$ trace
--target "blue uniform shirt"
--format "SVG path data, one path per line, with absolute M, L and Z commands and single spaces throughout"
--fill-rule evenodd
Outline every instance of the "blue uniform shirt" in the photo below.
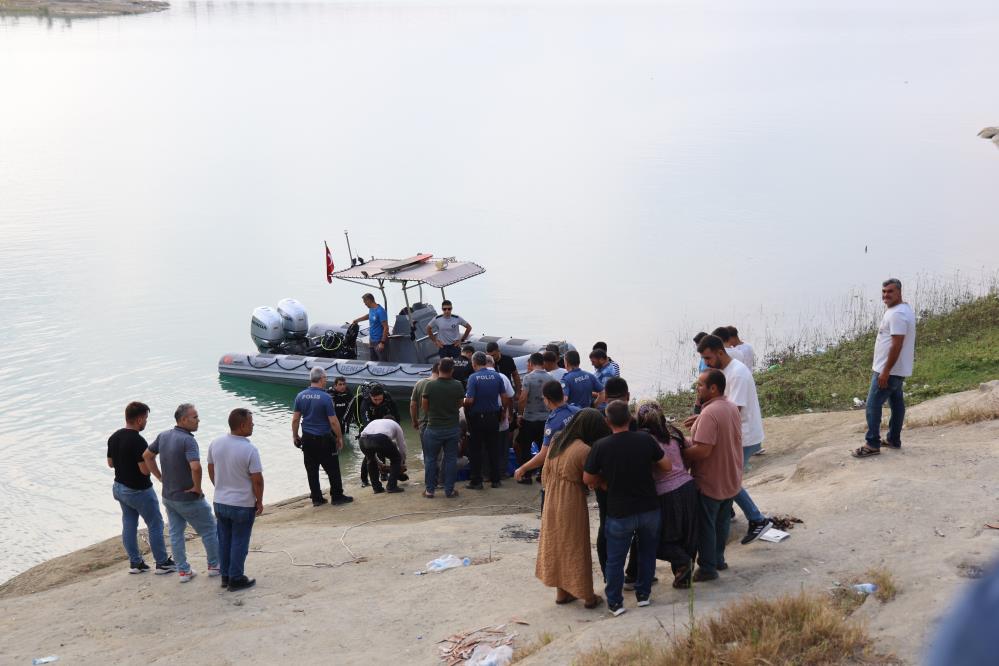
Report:
M 369 335 L 369 343 L 373 345 L 382 341 L 383 337 L 383 323 L 388 321 L 387 314 L 383 306 L 377 304 L 375 308 L 369 308 L 368 320 L 369 326 L 368 337 Z
M 504 392 L 504 384 L 502 376 L 494 370 L 488 368 L 484 368 L 477 371 L 470 376 L 467 383 L 466 397 L 475 399 L 468 412 L 472 414 L 495 413 L 500 411 L 499 395 Z
M 561 381 L 568 402 L 580 408 L 586 408 L 591 406 L 593 399 L 592 393 L 602 391 L 604 387 L 602 382 L 592 373 L 577 368 L 564 374 Z
M 616 363 L 609 362 L 601 368 L 596 370 L 594 374 L 601 383 L 602 384 L 606 384 L 607 379 L 620 375 L 620 370 Z
M 542 446 L 546 447 L 550 445 L 552 437 L 558 432 L 564 429 L 573 416 L 582 409 L 572 404 L 566 403 L 551 411 L 546 419 L 545 424 Z
M 326 435 L 331 433 L 331 429 L 328 416 L 335 416 L 336 414 L 331 396 L 324 390 L 312 386 L 297 394 L 294 404 L 294 410 L 302 415 L 302 432 L 314 435 Z

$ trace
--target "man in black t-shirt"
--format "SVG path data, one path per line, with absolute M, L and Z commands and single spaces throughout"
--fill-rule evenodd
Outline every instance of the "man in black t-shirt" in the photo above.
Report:
M 609 611 L 616 616 L 624 612 L 623 601 L 624 563 L 633 538 L 638 540 L 638 574 L 635 589 L 638 606 L 648 606 L 655 566 L 656 549 L 659 540 L 660 508 L 652 472 L 654 465 L 665 472 L 671 470 L 671 464 L 654 438 L 646 432 L 629 432 L 630 415 L 627 402 L 616 400 L 607 405 L 605 414 L 613 434 L 594 443 L 584 467 L 583 481 L 590 487 L 605 487 L 607 491 L 607 517 L 605 528 L 607 541 L 606 592 Z
M 467 382 L 469 377 L 473 372 L 471 360 L 472 356 L 475 352 L 474 346 L 467 344 L 461 348 L 461 353 L 460 357 L 454 359 L 455 366 L 452 374 L 452 378 L 461 382 L 467 389 Z
M 139 433 L 146 427 L 150 407 L 140 402 L 131 402 L 125 407 L 126 426 L 110 436 L 107 443 L 107 465 L 115 470 L 113 488 L 113 496 L 120 504 L 123 516 L 122 541 L 130 562 L 129 574 L 139 574 L 149 570 L 142 557 L 137 538 L 138 521 L 141 516 L 148 529 L 150 547 L 156 561 L 155 574 L 173 573 L 176 566 L 167 553 L 164 537 L 164 525 L 157 497 L 149 478 L 150 472 L 143 459 L 143 453 L 148 448 L 145 440 Z

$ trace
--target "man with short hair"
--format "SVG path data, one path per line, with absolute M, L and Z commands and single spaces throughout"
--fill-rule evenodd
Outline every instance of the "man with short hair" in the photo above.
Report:
M 482 468 L 483 456 L 488 456 L 492 488 L 500 487 L 503 456 L 499 435 L 499 424 L 501 411 L 507 407 L 509 399 L 504 393 L 504 383 L 500 373 L 487 367 L 487 355 L 482 352 L 476 352 L 473 356 L 472 361 L 474 372 L 469 378 L 464 403 L 470 438 L 469 444 L 470 482 L 465 488 L 476 490 L 483 490 Z
M 548 343 L 545 348 L 546 351 L 550 351 L 554 353 L 556 357 L 556 366 L 561 369 L 565 369 L 564 359 L 562 355 L 560 345 L 553 343 Z
M 548 349 L 543 352 L 543 369 L 550 374 L 555 381 L 560 381 L 566 372 L 565 367 L 559 367 L 558 364 L 559 358 L 557 352 Z
M 618 367 L 612 363 L 604 350 L 600 349 L 595 349 L 590 352 L 589 358 L 591 363 L 594 368 L 594 373 L 601 383 L 605 383 L 608 379 L 621 375 Z
M 629 432 L 630 415 L 628 403 L 617 399 L 606 406 L 606 418 L 613 434 L 594 443 L 584 465 L 583 482 L 591 488 L 607 488 L 607 521 L 605 525 L 608 552 L 605 574 L 606 581 L 605 590 L 610 614 L 617 616 L 623 613 L 623 592 L 625 559 L 634 539 L 638 541 L 638 575 L 634 586 L 638 607 L 648 606 L 655 567 L 661 517 L 661 511 L 652 473 L 654 466 L 665 473 L 671 471 L 671 463 L 655 439 L 647 432 Z
M 598 403 L 602 401 L 603 383 L 592 373 L 579 369 L 580 360 L 579 353 L 574 350 L 570 350 L 564 355 L 567 371 L 560 381 L 569 403 L 581 408 L 591 407 L 595 399 Z
M 522 384 L 520 375 L 515 362 L 511 356 L 501 353 L 497 342 L 489 342 L 486 346 L 486 354 L 492 358 L 495 365 L 495 370 L 503 375 L 511 382 L 515 395 L 519 395 Z
M 528 461 L 517 468 L 514 474 L 515 479 L 520 480 L 530 471 L 542 467 L 547 457 L 548 449 L 555 434 L 564 429 L 575 414 L 581 409 L 567 402 L 560 382 L 553 380 L 542 385 L 542 394 L 545 406 L 548 411 L 548 415 L 545 421 L 540 451 Z
M 426 327 L 427 334 L 438 348 L 440 358 L 448 357 L 455 358 L 460 356 L 460 347 L 466 341 L 472 330 L 472 325 L 458 315 L 452 313 L 453 307 L 450 300 L 443 300 L 441 305 L 442 313 L 433 318 Z M 459 327 L 464 327 L 465 330 L 463 334 L 459 331 Z
M 594 350 L 601 350 L 607 356 L 608 364 L 610 365 L 612 374 L 608 376 L 620 376 L 621 373 L 619 364 L 609 357 L 607 343 L 603 341 L 597 341 L 592 348 Z
M 916 317 L 911 307 L 902 300 L 902 284 L 897 278 L 890 278 L 882 283 L 882 299 L 886 309 L 877 331 L 872 368 L 872 377 L 866 403 L 867 430 L 864 445 L 852 452 L 853 457 L 866 458 L 878 455 L 883 445 L 893 449 L 901 449 L 901 432 L 904 420 L 905 408 L 903 392 L 904 380 L 912 374 L 914 362 L 914 349 L 916 329 Z M 881 440 L 881 422 L 883 406 L 887 400 L 891 410 L 887 439 Z
M 383 306 L 379 305 L 371 293 L 367 293 L 362 296 L 362 301 L 368 309 L 368 313 L 358 317 L 350 323 L 358 323 L 366 319 L 368 320 L 368 337 L 371 361 L 388 360 L 387 347 L 389 336 L 388 316 Z
M 338 455 L 343 446 L 343 438 L 332 400 L 326 390 L 327 376 L 325 370 L 317 366 L 310 370 L 310 387 L 296 395 L 292 424 L 293 444 L 302 451 L 313 507 L 326 504 L 319 481 L 319 466 L 325 470 L 330 482 L 330 502 L 336 506 L 352 502 L 353 498 L 344 494 Z M 299 436 L 299 424 L 303 432 Z
M 336 416 L 342 428 L 345 423 L 346 412 L 351 398 L 345 377 L 339 376 L 334 378 L 333 387 L 328 391 L 332 399 Z
M 422 390 L 421 397 L 422 409 L 426 416 L 426 426 L 422 432 L 421 440 L 423 451 L 425 478 L 424 497 L 433 499 L 438 481 L 437 457 L 443 452 L 443 482 L 446 498 L 456 498 L 459 492 L 454 487 L 457 475 L 457 463 L 460 434 L 459 411 L 463 403 L 465 390 L 461 383 L 453 378 L 454 360 L 450 358 L 444 358 L 440 361 L 438 376 L 426 384 Z
M 711 334 L 721 340 L 726 352 L 733 358 L 748 366 L 741 350 L 736 349 L 734 341 L 727 326 L 720 326 L 713 330 Z
M 517 463 L 519 468 L 532 458 L 532 444 L 540 446 L 544 436 L 545 421 L 549 414 L 543 394 L 543 385 L 553 380 L 552 376 L 544 370 L 544 360 L 541 353 L 535 352 L 528 357 L 528 372 L 523 379 L 522 390 L 519 401 L 520 420 L 516 443 Z M 516 482 L 528 485 L 533 483 L 533 475 L 529 472 Z
M 439 360 L 432 365 L 430 377 L 421 378 L 414 386 L 410 399 L 409 408 L 409 412 L 413 428 L 415 430 L 422 435 L 422 433 L 427 424 L 427 415 L 425 410 L 422 405 L 423 392 L 427 384 L 431 381 L 438 379 L 440 367 Z M 453 369 L 453 358 L 451 365 Z
M 724 389 L 725 395 L 739 410 L 741 421 L 741 436 L 743 460 L 742 468 L 743 474 L 747 469 L 750 458 L 761 450 L 764 437 L 761 412 L 758 399 L 756 384 L 751 371 L 740 361 L 730 356 L 721 339 L 711 334 L 704 338 L 697 347 L 708 367 L 723 371 L 726 381 Z M 759 509 L 743 487 L 733 499 L 743 512 L 749 523 L 746 536 L 740 541 L 744 545 L 750 543 L 767 531 L 773 524 Z
M 738 330 L 735 326 L 731 325 L 726 327 L 730 335 L 729 341 L 730 345 L 741 353 L 744 364 L 751 370 L 755 368 L 756 360 L 755 350 L 751 345 L 741 340 Z
M 710 369 L 698 375 L 697 392 L 702 409 L 691 426 L 692 445 L 682 451 L 684 462 L 689 465 L 699 493 L 698 556 L 699 567 L 691 579 L 697 583 L 718 579 L 718 571 L 727 569 L 724 553 L 728 535 L 734 497 L 740 492 L 742 484 L 742 423 L 738 408 L 726 396 L 726 376 L 720 369 Z
M 475 352 L 474 345 L 466 344 L 461 347 L 460 356 L 454 359 L 454 369 L 452 373 L 452 378 L 462 383 L 463 387 L 465 387 L 469 378 L 473 371 L 471 361 L 472 356 Z
M 207 456 L 209 477 L 215 487 L 214 502 L 219 544 L 221 586 L 232 592 L 252 587 L 256 580 L 245 575 L 245 560 L 248 552 L 254 519 L 263 513 L 264 480 L 259 452 L 249 439 L 253 432 L 252 412 L 243 408 L 231 410 L 228 419 L 230 433 L 219 437 L 211 442 Z
M 343 427 L 348 432 L 352 421 L 357 420 L 358 434 L 371 422 L 378 419 L 388 418 L 400 422 L 400 417 L 395 402 L 379 383 L 373 383 L 359 399 L 359 406 L 349 410 L 346 416 L 347 425 Z M 362 487 L 367 487 L 369 482 L 367 465 L 362 464 L 360 470 L 360 482 Z
M 150 473 L 143 456 L 148 444 L 139 432 L 145 429 L 150 408 L 142 402 L 132 401 L 125 407 L 125 427 L 118 430 L 108 438 L 106 455 L 108 468 L 114 468 L 113 496 L 119 503 L 122 513 L 122 542 L 130 563 L 129 574 L 141 574 L 150 569 L 143 559 L 138 543 L 137 529 L 140 515 L 147 526 L 149 542 L 156 564 L 155 574 L 173 573 L 176 565 L 167 552 L 164 537 L 164 527 L 157 497 L 149 477 Z
M 697 358 L 698 360 L 698 364 L 697 375 L 709 369 L 704 360 L 698 352 Z M 696 348 L 700 343 L 700 342 L 709 334 L 703 331 L 699 331 L 693 338 L 693 342 Z M 697 408 L 695 408 L 695 413 L 697 413 Z
M 367 424 L 359 436 L 359 447 L 364 455 L 364 462 L 367 466 L 374 494 L 385 492 L 394 493 L 403 492 L 404 488 L 398 487 L 398 481 L 405 468 L 407 450 L 404 432 L 399 424 L 391 419 L 384 418 L 374 420 Z M 387 488 L 383 488 L 380 478 L 379 459 L 387 460 L 390 468 L 387 483 Z
M 200 418 L 196 408 L 191 403 L 183 403 L 174 411 L 175 427 L 159 434 L 142 456 L 151 473 L 162 482 L 162 501 L 167 510 L 172 551 L 181 583 L 188 583 L 197 574 L 191 568 L 186 556 L 185 530 L 189 523 L 201 538 L 206 553 L 208 574 L 211 578 L 219 575 L 218 554 L 219 548 L 217 530 L 211 507 L 204 498 L 201 485 L 202 477 L 199 446 L 193 434 L 198 430 Z M 156 464 L 158 454 L 161 465 Z

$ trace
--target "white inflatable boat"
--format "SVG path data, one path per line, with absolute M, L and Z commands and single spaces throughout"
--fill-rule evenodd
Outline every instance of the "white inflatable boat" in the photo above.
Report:
M 401 286 L 405 303 L 391 327 L 387 351 L 388 361 L 371 361 L 367 329 L 347 324 L 308 323 L 308 315 L 303 305 L 294 299 L 284 299 L 274 308 L 263 306 L 255 309 L 251 321 L 251 336 L 257 348 L 257 353 L 225 353 L 217 363 L 220 375 L 305 387 L 312 367 L 323 367 L 330 379 L 342 375 L 353 388 L 375 380 L 395 395 L 408 396 L 416 382 L 430 375 L 431 365 L 438 359 L 438 348 L 426 334 L 426 326 L 438 313 L 432 305 L 423 302 L 423 285 L 438 289 L 445 299 L 445 287 L 486 272 L 479 264 L 448 259 L 433 260 L 432 255 L 417 255 L 406 260 L 374 259 L 331 274 L 334 278 L 379 289 L 387 311 L 386 283 L 393 282 Z M 557 345 L 561 354 L 575 347 L 563 340 L 547 338 L 521 338 L 472 334 L 466 342 L 483 352 L 489 342 L 497 342 L 502 353 L 513 357 L 521 374 L 526 372 L 527 356 L 552 344 Z M 409 292 L 417 288 L 417 300 L 411 304 Z

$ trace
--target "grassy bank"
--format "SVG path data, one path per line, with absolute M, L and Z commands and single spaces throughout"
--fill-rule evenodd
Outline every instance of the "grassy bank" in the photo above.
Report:
M 917 325 L 914 375 L 906 382 L 907 403 L 911 405 L 936 396 L 971 389 L 984 381 L 999 378 L 999 293 L 993 293 L 959 305 L 946 313 L 920 315 Z M 765 416 L 787 415 L 807 411 L 828 411 L 852 409 L 854 397 L 865 399 L 869 387 L 875 331 L 869 330 L 830 347 L 824 353 L 806 354 L 788 353 L 768 369 L 756 373 L 761 408 Z M 659 396 L 667 413 L 679 418 L 689 415 L 694 399 L 692 390 Z

